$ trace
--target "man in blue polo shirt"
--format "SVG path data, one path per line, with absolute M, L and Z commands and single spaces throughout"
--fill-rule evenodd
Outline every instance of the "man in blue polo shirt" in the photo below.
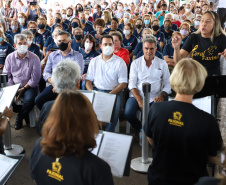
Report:
M 94 7 L 93 20 L 95 21 L 97 18 L 101 18 L 102 14 L 101 7 L 99 4 L 96 4 Z
M 155 18 L 159 20 L 160 22 L 160 26 L 164 25 L 163 24 L 164 19 L 166 14 L 170 12 L 167 11 L 167 4 L 163 3 L 161 6 L 161 11 L 157 12 Z

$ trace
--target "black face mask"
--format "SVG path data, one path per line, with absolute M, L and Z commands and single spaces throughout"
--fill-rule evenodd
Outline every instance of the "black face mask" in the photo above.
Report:
M 74 28 L 78 27 L 78 23 L 76 22 L 74 22 L 70 25 Z
M 167 31 L 171 30 L 171 26 L 166 26 L 163 28 Z
M 30 31 L 34 34 L 38 31 L 35 29 L 30 29 Z
M 61 19 L 56 18 L 55 21 L 55 23 L 60 23 L 61 21 Z
M 136 16 L 140 15 L 138 14 L 140 13 L 135 13 Z
M 80 40 L 82 39 L 82 35 L 75 35 L 75 39 L 79 41 Z
M 158 29 L 161 28 L 157 25 L 155 25 L 152 27 L 154 31 L 160 30 Z
M 77 9 L 80 13 L 82 10 L 82 8 L 80 7 Z
M 45 24 L 38 24 L 38 29 L 44 29 L 45 28 Z
M 68 43 L 61 43 L 59 44 L 59 48 L 61 51 L 65 51 L 68 47 L 68 45 L 69 41 Z
M 67 17 L 71 17 L 73 15 L 67 15 Z
M 137 24 L 136 27 L 138 29 L 140 29 L 142 26 L 143 25 Z

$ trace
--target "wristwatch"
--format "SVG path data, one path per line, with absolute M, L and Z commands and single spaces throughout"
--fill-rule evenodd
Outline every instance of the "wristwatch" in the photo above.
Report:
M 9 123 L 10 119 L 6 116 L 2 116 L 2 118 L 0 119 L 6 118 L 8 121 Z
M 24 85 L 23 89 L 26 90 L 26 87 Z

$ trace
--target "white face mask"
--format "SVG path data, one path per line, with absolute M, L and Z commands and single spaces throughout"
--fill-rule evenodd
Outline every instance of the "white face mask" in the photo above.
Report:
M 104 9 L 106 8 L 106 5 L 101 5 L 101 8 Z
M 55 10 L 61 10 L 61 7 L 59 6 L 55 6 Z
M 28 45 L 30 46 L 32 43 L 32 41 L 28 40 L 27 41 Z
M 103 51 L 102 51 L 104 55 L 110 56 L 109 55 L 113 54 L 113 46 L 105 46 L 104 48 L 103 46 Z
M 85 17 L 87 20 L 89 17 L 89 15 L 86 14 Z
M 178 20 L 179 20 L 179 15 L 175 14 L 173 14 L 173 19 Z
M 186 12 L 190 12 L 192 10 L 190 9 L 185 9 Z
M 25 19 L 23 18 L 19 18 L 18 20 L 20 24 L 23 24 L 25 21 Z
M 199 26 L 200 25 L 200 21 L 196 21 L 194 22 L 196 26 Z
M 54 39 L 55 44 L 59 43 L 58 42 L 58 39 Z
M 67 15 L 66 14 L 62 14 L 62 19 L 67 19 Z
M 17 45 L 17 50 L 19 54 L 25 54 L 28 50 L 28 45 Z
M 118 6 L 118 10 L 122 10 L 122 6 Z
M 130 30 L 125 30 L 123 31 L 124 35 L 128 36 L 130 34 Z
M 94 9 L 94 13 L 97 13 L 99 11 L 96 9 Z
M 131 20 L 127 18 L 124 18 L 124 22 L 125 24 L 129 22 Z
M 93 43 L 89 43 L 85 42 L 85 49 L 89 51 L 92 49 L 93 45 Z

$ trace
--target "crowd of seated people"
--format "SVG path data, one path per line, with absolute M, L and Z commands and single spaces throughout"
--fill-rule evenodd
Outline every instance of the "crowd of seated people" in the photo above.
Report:
M 151 0 L 147 3 L 138 2 L 124 3 L 119 1 L 107 2 L 102 2 L 95 4 L 88 2 L 79 3 L 72 5 L 58 1 L 50 5 L 42 7 L 37 0 L 24 1 L 20 0 L 16 3 L 12 0 L 0 0 L 0 72 L 8 75 L 9 85 L 21 83 L 13 104 L 13 110 L 17 115 L 15 126 L 16 131 L 23 128 L 23 119 L 29 126 L 29 113 L 35 105 L 41 112 L 37 128 L 38 133 L 42 136 L 42 127 L 57 97 L 60 93 L 57 86 L 54 82 L 54 71 L 63 59 L 76 63 L 79 69 L 79 80 L 76 84 L 76 89 L 93 90 L 117 95 L 111 122 L 106 124 L 106 131 L 114 132 L 120 116 L 120 107 L 123 106 L 123 117 L 130 123 L 134 130 L 136 141 L 142 128 L 141 121 L 136 116 L 137 111 L 143 109 L 143 99 L 142 84 L 146 82 L 151 83 L 150 107 L 158 102 L 164 102 L 172 92 L 170 80 L 171 73 L 180 60 L 187 57 L 195 60 L 205 68 L 208 76 L 220 75 L 220 57 L 226 57 L 226 23 L 226 12 L 222 13 L 226 6 L 222 5 L 224 0 L 219 0 L 218 6 L 210 0 L 190 0 L 187 4 L 179 1 Z M 45 138 L 36 143 L 36 147 L 41 150 L 40 146 L 45 148 Z M 69 96 L 81 96 L 76 94 L 65 94 Z M 147 128 L 146 133 L 149 137 L 152 137 Z M 122 105 L 121 98 L 125 99 L 125 105 Z M 213 155 L 215 155 L 218 148 L 214 148 Z M 44 154 L 48 156 L 48 147 Z M 54 158 L 59 156 L 50 153 Z M 61 96 L 57 100 L 59 105 Z M 53 118 L 54 111 L 50 112 Z M 193 179 L 198 180 L 199 176 Z M 47 137 L 47 131 L 44 136 Z

